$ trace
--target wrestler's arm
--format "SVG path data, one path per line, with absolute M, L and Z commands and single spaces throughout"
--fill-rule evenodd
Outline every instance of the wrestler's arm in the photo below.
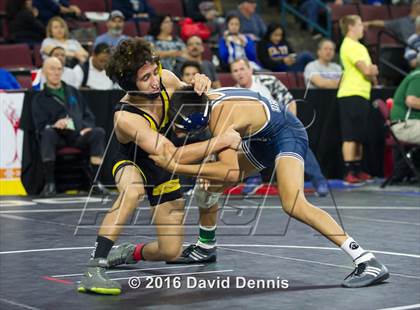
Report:
M 158 156 L 149 156 L 154 160 L 156 164 L 169 171 L 178 174 L 182 174 L 194 176 L 199 176 L 206 179 L 232 183 L 235 183 L 239 181 L 241 176 L 240 173 L 238 159 L 236 150 L 232 149 L 226 149 L 218 153 L 218 161 L 199 164 L 188 165 L 179 163 L 178 164 L 167 150 Z M 222 105 L 218 105 L 212 112 L 210 127 L 214 135 L 220 135 L 229 129 L 233 124 L 232 119 L 230 116 L 225 119 L 221 119 L 225 115 L 232 115 L 231 112 L 232 107 L 225 107 Z
M 187 145 L 177 148 L 166 137 L 151 129 L 148 121 L 142 117 L 125 111 L 115 112 L 114 120 L 118 141 L 125 142 L 131 141 L 135 143 L 146 152 L 153 155 L 157 155 L 162 153 L 166 149 L 174 156 L 175 160 L 183 163 L 187 163 L 201 160 L 211 154 L 217 153 L 237 142 L 231 142 L 238 139 L 232 131 L 222 135 L 213 138 L 209 140 Z
M 211 139 L 204 141 L 186 145 L 176 148 L 171 148 L 169 149 L 172 153 L 176 162 L 185 164 L 189 163 L 193 163 L 201 160 L 209 155 L 218 153 L 224 149 L 229 148 L 237 149 L 241 139 L 239 135 L 231 129 L 228 129 L 225 134 L 216 136 L 216 135 Z M 178 77 L 170 71 L 164 69 L 162 72 L 162 77 L 164 85 L 171 94 L 178 89 L 188 85 L 177 78 Z M 211 86 L 211 82 L 209 78 L 202 74 L 196 74 L 191 83 L 194 87 L 194 89 L 199 95 L 202 91 L 207 92 Z

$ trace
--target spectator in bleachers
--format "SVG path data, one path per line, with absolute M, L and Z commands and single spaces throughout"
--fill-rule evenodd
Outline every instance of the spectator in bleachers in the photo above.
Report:
M 319 42 L 317 51 L 318 59 L 311 62 L 307 64 L 304 71 L 305 85 L 309 88 L 315 88 L 336 89 L 338 88 L 342 73 L 341 67 L 336 63 L 332 62 L 335 55 L 335 46 L 334 42 L 328 39 L 324 39 Z
M 109 45 L 109 46 L 114 47 L 118 45 L 121 41 L 126 39 L 129 37 L 123 34 L 124 24 L 125 17 L 121 11 L 115 10 L 110 13 L 109 19 L 106 24 L 108 31 L 105 33 L 99 36 L 95 39 L 94 46 L 95 48 L 98 44 L 105 43 Z
M 316 0 L 303 0 L 299 6 L 299 11 L 310 21 L 315 24 L 318 24 L 319 20 L 320 13 L 322 12 L 323 8 Z M 308 30 L 312 35 L 316 35 L 312 26 L 308 24 Z
M 377 20 L 367 21 L 363 23 L 366 28 L 371 27 L 378 27 L 387 29 L 396 34 L 399 39 L 406 42 L 411 35 L 415 33 L 415 21 L 418 16 L 420 16 L 420 0 L 413 0 L 411 6 L 411 10 L 408 16 L 391 20 Z
M 182 61 L 185 55 L 186 51 L 186 47 L 184 42 L 178 37 L 173 35 L 173 23 L 172 19 L 170 15 L 158 15 L 152 19 L 151 26 L 150 25 L 149 35 L 143 38 L 153 44 L 158 56 L 160 57 L 160 61 L 163 67 L 168 70 L 173 71 L 175 66 L 177 62 Z
M 81 16 L 81 12 L 80 8 L 75 5 L 70 5 L 68 0 L 33 0 L 34 6 L 38 9 L 39 13 L 39 17 L 46 26 L 50 19 L 55 16 L 60 15 L 64 17 L 69 16 Z
M 180 69 L 180 79 L 185 82 L 185 83 L 190 84 L 195 74 L 199 73 L 201 74 L 202 73 L 200 64 L 197 62 L 188 60 L 183 63 Z
M 250 36 L 244 34 L 240 32 L 240 24 L 241 22 L 239 17 L 235 15 L 231 15 L 226 18 L 227 29 L 219 40 L 219 57 L 221 61 L 223 66 L 228 67 L 229 64 L 238 59 L 247 58 L 250 62 L 252 66 L 256 71 L 261 69 L 256 56 L 256 52 L 255 43 Z
M 67 58 L 74 58 L 80 63 L 84 63 L 87 59 L 89 55 L 88 53 L 77 40 L 71 39 L 69 37 L 69 32 L 67 24 L 61 17 L 56 16 L 50 19 L 47 26 L 47 38 L 44 39 L 41 45 L 41 53 L 44 60 L 50 54 L 51 50 L 57 46 L 61 46 L 64 50 Z
M 212 62 L 203 59 L 204 48 L 202 39 L 198 36 L 192 36 L 186 40 L 186 45 L 187 47 L 185 56 L 185 60 L 181 60 L 176 66 L 175 70 L 175 74 L 181 77 L 181 71 L 180 69 L 183 65 L 185 61 L 193 61 L 198 63 L 201 67 L 200 71 L 208 77 L 212 82 L 212 88 L 217 88 L 221 87 L 221 83 L 218 79 L 216 68 Z
M 343 73 L 339 88 L 337 95 L 338 99 L 342 140 L 342 152 L 345 165 L 345 172 L 344 181 L 349 184 L 358 183 L 371 180 L 371 176 L 362 170 L 361 164 L 363 156 L 363 143 L 369 134 L 367 130 L 372 84 L 376 86 L 377 82 L 378 69 L 376 65 L 373 65 L 367 49 L 358 41 L 363 38 L 364 30 L 363 24 L 359 15 L 347 15 L 340 19 L 340 26 L 342 34 L 345 37 L 340 48 L 340 57 L 343 68 Z
M 393 104 L 390 117 L 393 124 L 391 128 L 395 135 L 400 141 L 420 145 L 420 52 L 417 56 L 417 68 L 405 77 L 395 92 Z
M 250 89 L 270 99 L 272 99 L 280 103 L 281 105 L 288 104 L 289 111 L 296 115 L 297 113 L 297 108 L 292 95 L 284 84 L 273 75 L 254 74 L 249 62 L 245 59 L 240 59 L 233 62 L 230 66 L 233 79 L 237 82 L 236 86 Z M 327 182 L 321 171 L 318 163 L 312 151 L 309 148 L 305 160 L 305 172 L 309 177 L 317 193 L 321 196 L 326 196 L 328 193 L 328 187 Z M 249 191 L 257 185 L 261 184 L 261 179 L 258 175 L 247 180 L 247 185 L 244 194 L 249 194 Z
M 239 16 L 240 22 L 240 32 L 245 34 L 250 35 L 253 40 L 258 40 L 263 37 L 266 32 L 267 28 L 265 22 L 257 12 L 256 14 L 256 9 L 257 5 L 255 0 L 241 0 L 236 10 L 228 12 L 227 16 L 234 15 Z
M 45 27 L 40 20 L 36 18 L 38 14 L 38 10 L 32 6 L 32 0 L 8 0 L 6 7 L 6 18 L 10 35 L 10 39 L 17 43 L 25 43 L 32 44 L 41 42 L 45 36 Z
M 66 58 L 64 49 L 60 46 L 55 46 L 50 52 L 49 57 L 55 57 L 61 62 L 62 66 L 62 81 L 71 86 L 77 88 L 79 87 L 76 75 L 74 69 L 69 67 L 65 66 Z M 38 71 L 34 81 L 36 81 L 33 87 L 37 89 L 43 89 L 46 81 L 44 74 L 42 69 L 38 70 Z
M 223 32 L 225 25 L 225 19 L 222 17 L 223 13 L 221 9 L 219 9 L 214 1 L 202 0 L 185 0 L 184 3 L 185 15 L 191 18 L 197 22 L 203 22 L 208 26 L 211 31 L 211 36 L 208 41 L 213 43 L 217 43 L 218 39 Z
M 310 62 L 314 60 L 314 56 L 310 52 L 304 51 L 300 53 L 296 54 L 287 39 L 283 27 L 278 23 L 271 23 L 268 27 L 264 38 L 258 42 L 257 47 L 258 58 L 264 68 L 268 69 L 275 72 L 294 71 L 303 72 L 306 65 Z
M 91 57 L 85 63 L 81 65 L 77 65 L 73 70 L 76 77 L 76 82 L 77 88 L 87 88 L 101 90 L 108 90 L 116 88 L 115 84 L 110 80 L 105 71 L 105 67 L 110 57 L 111 51 L 110 47 L 105 43 L 99 43 L 95 48 Z
M 419 55 L 420 53 L 420 17 L 419 15 L 416 19 L 416 33 L 410 36 L 407 42 L 410 46 L 411 47 L 406 47 L 404 56 L 411 68 L 416 68 L 418 64 L 417 59 L 417 55 Z
M 204 0 L 185 0 L 184 5 L 185 15 L 191 18 L 197 22 L 207 22 L 212 20 L 220 16 L 222 12 L 219 12 L 216 7 L 214 1 Z
M 0 68 L 0 90 L 6 90 L 17 89 L 21 89 L 21 86 L 14 76 L 8 71 L 2 68 Z
M 154 17 L 156 15 L 154 9 L 149 5 L 147 0 L 112 0 L 112 10 L 117 10 L 123 13 L 125 17 L 125 19 L 129 20 L 135 18 L 146 19 Z
M 49 56 L 51 57 L 55 57 L 59 59 L 61 63 L 63 68 L 62 81 L 69 85 L 74 87 L 77 88 L 78 86 L 77 82 L 77 78 L 73 68 L 66 66 L 66 57 L 65 50 L 60 46 L 56 46 L 56 47 L 52 49 Z
M 95 126 L 95 119 L 87 104 L 78 90 L 62 82 L 61 78 L 63 70 L 61 62 L 55 57 L 50 57 L 43 63 L 43 72 L 46 78 L 46 82 L 45 89 L 36 94 L 32 102 L 32 113 L 35 127 L 40 137 L 40 142 L 41 156 L 45 171 L 45 185 L 41 195 L 45 197 L 56 195 L 55 180 L 55 166 L 56 152 L 57 148 L 65 146 L 71 146 L 78 147 L 89 153 L 91 166 L 95 177 L 102 162 L 105 146 L 105 131 L 101 128 Z M 102 186 L 98 184 L 97 191 L 101 190 Z

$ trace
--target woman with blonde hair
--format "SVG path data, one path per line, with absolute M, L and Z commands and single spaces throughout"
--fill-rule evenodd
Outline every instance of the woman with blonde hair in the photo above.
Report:
M 65 51 L 67 58 L 76 58 L 79 63 L 84 63 L 87 59 L 89 55 L 88 53 L 77 40 L 71 39 L 69 37 L 69 30 L 66 22 L 60 17 L 56 16 L 51 18 L 47 25 L 47 31 L 46 29 L 47 38 L 44 39 L 41 46 L 41 52 L 43 59 L 47 58 L 50 53 L 52 49 L 58 46 L 62 47 Z

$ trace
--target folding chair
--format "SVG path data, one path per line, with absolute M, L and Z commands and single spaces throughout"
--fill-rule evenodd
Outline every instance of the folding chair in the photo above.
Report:
M 413 162 L 413 154 L 418 150 L 420 150 L 420 145 L 415 145 L 399 141 L 391 129 L 390 113 L 391 107 L 386 104 L 382 99 L 378 99 L 373 102 L 374 107 L 379 110 L 384 120 L 384 126 L 387 130 L 386 143 L 387 146 L 395 147 L 401 155 L 404 161 L 407 166 L 412 172 L 416 178 L 420 181 L 420 172 L 416 168 Z M 391 182 L 392 182 L 395 176 L 396 169 L 394 168 L 392 174 L 382 183 L 380 187 L 384 188 Z M 407 147 L 408 151 L 405 151 Z

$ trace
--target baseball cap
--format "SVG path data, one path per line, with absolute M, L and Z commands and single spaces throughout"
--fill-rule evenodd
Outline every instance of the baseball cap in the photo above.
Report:
M 122 12 L 118 10 L 115 10 L 111 12 L 109 18 L 109 20 L 111 20 L 117 17 L 124 19 L 125 19 L 125 18 Z

